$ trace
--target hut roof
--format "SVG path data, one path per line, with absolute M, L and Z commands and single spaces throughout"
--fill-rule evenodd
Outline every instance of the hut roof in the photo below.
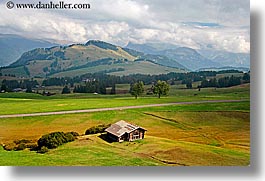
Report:
M 128 123 L 122 120 L 114 124 L 112 124 L 109 128 L 108 127 L 105 131 L 114 135 L 118 137 L 119 137 L 126 133 L 129 133 L 137 129 L 141 129 L 145 130 L 145 129 L 139 126 Z

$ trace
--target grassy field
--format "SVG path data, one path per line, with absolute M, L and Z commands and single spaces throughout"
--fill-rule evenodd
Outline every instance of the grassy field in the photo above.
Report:
M 44 97 L 33 94 L 1 94 L 1 107 L 6 108 L 1 110 L 1 114 L 26 113 L 38 111 L 45 111 L 107 107 L 147 104 L 181 101 L 187 101 L 217 99 L 246 99 L 246 101 L 229 103 L 214 103 L 187 105 L 177 105 L 165 107 L 146 108 L 138 109 L 75 114 L 0 119 L 0 144 L 8 144 L 15 140 L 26 139 L 37 141 L 42 135 L 56 131 L 76 131 L 81 135 L 85 133 L 86 129 L 99 124 L 108 124 L 123 120 L 139 125 L 147 129 L 145 140 L 132 142 L 114 143 L 109 143 L 103 140 L 100 134 L 79 137 L 76 141 L 63 145 L 44 154 L 39 154 L 33 151 L 26 150 L 22 151 L 6 151 L 0 146 L 0 165 L 49 165 L 66 166 L 73 165 L 80 166 L 84 165 L 99 166 L 160 166 L 211 166 L 231 166 L 235 165 L 246 166 L 250 165 L 250 116 L 249 85 L 224 89 L 215 89 L 191 90 L 171 89 L 170 96 L 161 99 L 146 97 L 136 100 L 130 97 L 119 96 L 83 95 L 85 94 L 49 97 Z
M 172 106 L 168 108 L 162 107 L 136 110 L 116 111 L 111 111 L 98 113 L 65 115 L 59 115 L 36 117 L 1 119 L 0 133 L 1 143 L 4 144 L 20 139 L 25 139 L 36 140 L 44 134 L 55 131 L 76 131 L 80 134 L 84 134 L 85 130 L 90 127 L 100 124 L 113 123 L 121 119 L 126 120 L 144 127 L 148 130 L 144 140 L 128 143 L 109 143 L 101 139 L 98 135 L 94 135 L 82 137 L 75 141 L 64 145 L 43 155 L 38 154 L 27 150 L 23 151 L 14 151 L 8 152 L 0 149 L 0 160 L 3 165 L 112 165 L 172 165 L 176 166 L 207 165 L 237 165 L 246 166 L 250 164 L 250 138 L 249 105 L 248 101 L 240 103 L 231 103 L 211 104 L 207 105 L 210 109 L 206 110 L 206 105 L 184 105 Z
M 133 97 L 129 95 L 104 95 L 82 94 L 77 94 L 63 95 L 59 94 L 54 96 L 48 97 L 42 96 L 37 94 L 15 93 L 6 93 L 0 94 L 0 106 L 6 108 L 1 110 L 0 115 L 11 114 L 27 113 L 48 112 L 57 111 L 90 109 L 112 107 L 130 106 L 163 103 L 206 100 L 228 100 L 241 99 L 248 100 L 250 96 L 249 93 L 249 83 L 247 85 L 224 89 L 216 89 L 212 88 L 208 89 L 201 89 L 201 91 L 194 89 L 189 90 L 187 89 L 179 89 L 176 87 L 172 86 L 169 96 L 163 97 L 160 99 L 154 96 L 147 96 L 141 97 L 137 100 Z M 122 85 L 123 87 L 127 85 Z

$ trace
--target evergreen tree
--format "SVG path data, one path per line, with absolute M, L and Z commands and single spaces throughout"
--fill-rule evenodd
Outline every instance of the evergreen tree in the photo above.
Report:
M 189 79 L 186 81 L 186 85 L 187 89 L 192 89 L 192 81 L 193 80 Z
M 2 84 L 1 87 L 1 91 L 2 91 L 6 92 L 7 90 L 7 86 L 4 84 Z
M 32 93 L 32 87 L 29 85 L 27 85 L 26 89 L 26 93 Z
M 112 84 L 112 86 L 110 94 L 116 94 L 116 85 L 114 84 Z
M 71 92 L 67 85 L 63 88 L 62 93 L 63 94 L 70 94 Z

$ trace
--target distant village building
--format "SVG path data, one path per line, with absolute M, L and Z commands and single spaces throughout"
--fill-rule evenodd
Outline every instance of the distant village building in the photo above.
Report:
M 131 124 L 122 120 L 112 125 L 104 131 L 108 132 L 107 133 L 108 138 L 109 138 L 114 141 L 120 142 L 127 141 L 132 141 L 137 140 L 144 139 L 144 135 L 147 130 L 143 128 L 136 125 Z
M 26 89 L 18 88 L 16 88 L 11 91 L 15 92 L 26 92 Z

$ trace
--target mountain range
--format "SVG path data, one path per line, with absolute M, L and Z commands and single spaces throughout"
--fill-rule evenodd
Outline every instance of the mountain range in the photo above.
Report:
M 210 50 L 199 50 L 198 52 L 205 57 L 213 61 L 214 62 L 221 64 L 223 66 L 241 67 L 250 68 L 250 54 L 248 53 L 235 53 L 222 51 Z
M 171 59 L 173 59 L 184 66 L 193 71 L 196 71 L 205 68 L 215 68 L 230 67 L 236 69 L 239 67 L 244 68 L 250 68 L 250 53 L 236 53 L 224 51 L 220 51 L 213 49 L 200 49 L 196 50 L 191 48 L 186 47 L 182 47 L 178 45 L 168 44 L 159 44 L 161 43 L 155 44 L 150 43 L 142 44 L 134 44 L 130 42 L 126 47 L 146 53 L 151 54 L 157 54 L 166 56 Z
M 116 75 L 141 74 L 160 74 L 172 72 L 185 72 L 187 69 L 180 64 L 162 55 L 154 55 L 146 54 L 126 48 L 124 48 L 101 41 L 91 40 L 84 44 L 74 44 L 66 46 L 56 46 L 49 48 L 38 48 L 24 53 L 18 60 L 7 67 L 1 69 L 2 74 L 5 75 L 11 72 L 17 76 L 28 77 L 37 77 L 54 76 L 56 77 L 71 76 L 71 77 L 88 73 L 93 73 L 102 72 Z
M 5 35 L 0 35 L 0 42 L 2 47 L 1 52 L 5 57 L 5 61 L 1 60 L 1 65 L 11 64 L 9 66 L 0 68 L 0 72 L 4 75 L 12 74 L 21 77 L 47 77 L 45 76 L 58 77 L 69 76 L 71 77 L 88 73 L 104 73 L 116 75 L 141 74 L 163 74 L 171 72 L 182 72 L 204 70 L 236 69 L 245 70 L 249 69 L 250 65 L 250 58 L 249 54 L 242 54 L 212 50 L 197 50 L 190 48 L 171 44 L 161 43 L 157 43 L 137 44 L 129 43 L 125 48 L 101 41 L 95 40 L 91 40 L 83 44 L 75 44 L 63 46 L 58 45 L 43 41 L 26 39 L 18 36 Z M 25 49 L 31 49 L 27 50 L 18 58 L 14 62 L 12 56 L 16 56 Z

